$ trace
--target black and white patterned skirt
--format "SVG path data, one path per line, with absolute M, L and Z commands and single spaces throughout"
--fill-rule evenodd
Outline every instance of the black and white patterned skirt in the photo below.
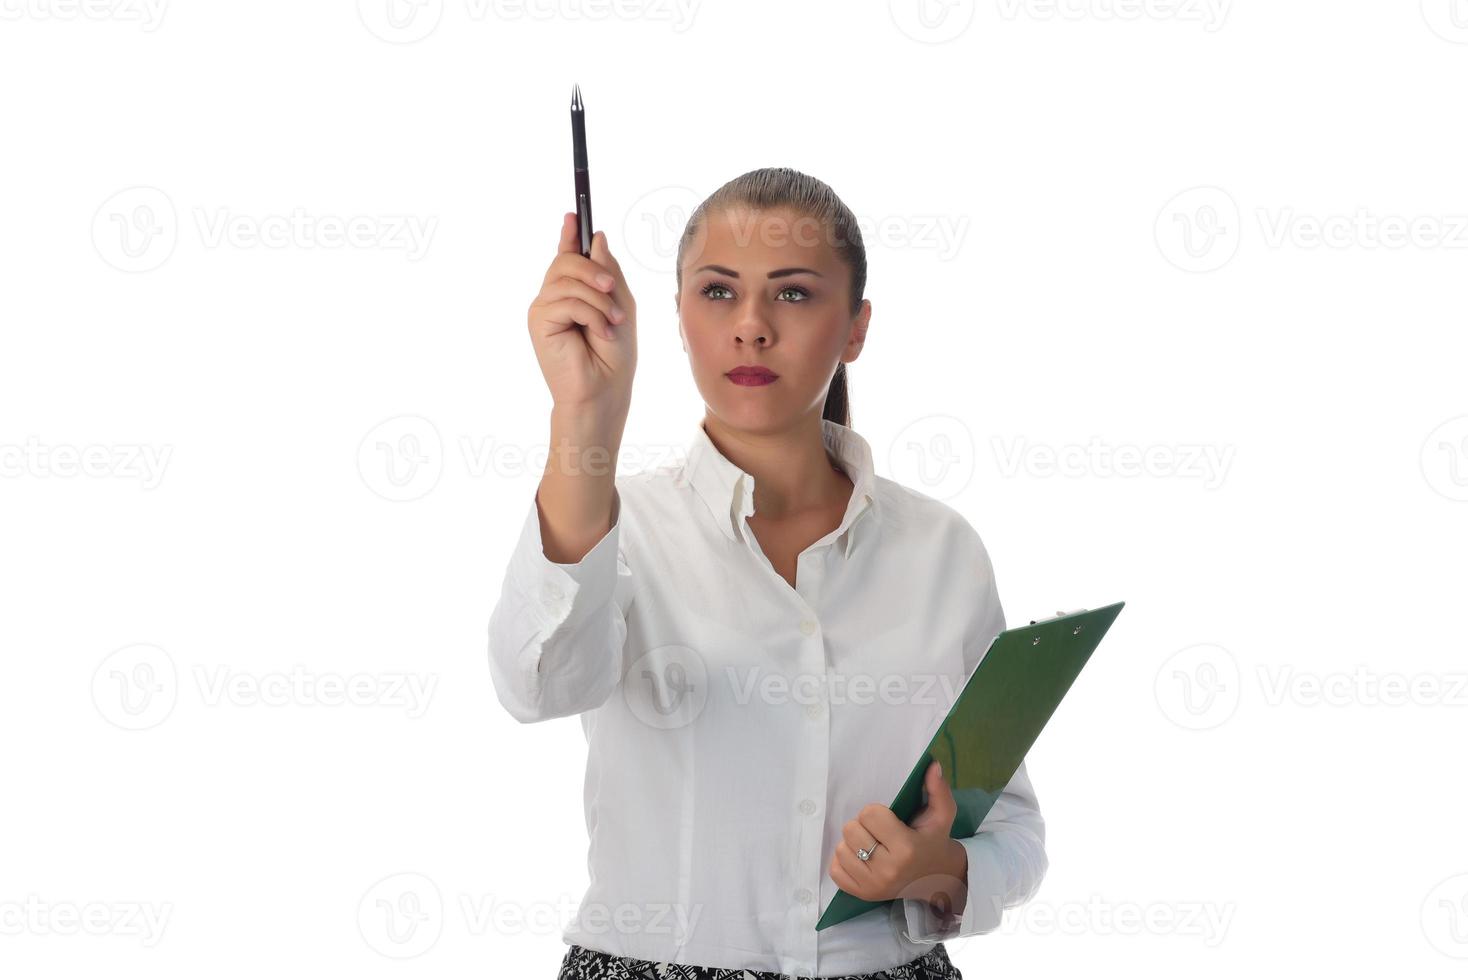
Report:
M 557 980 L 811 980 L 774 972 L 716 968 L 660 962 L 617 956 L 571 944 L 563 960 Z M 871 973 L 821 978 L 819 980 L 962 980 L 962 975 L 949 959 L 943 944 L 939 942 L 923 955 L 907 963 Z

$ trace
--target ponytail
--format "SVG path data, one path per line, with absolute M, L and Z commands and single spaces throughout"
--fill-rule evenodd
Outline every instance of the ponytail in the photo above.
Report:
M 851 425 L 847 385 L 846 363 L 842 362 L 837 368 L 830 384 L 824 406 L 823 419 L 833 421 L 847 427 Z

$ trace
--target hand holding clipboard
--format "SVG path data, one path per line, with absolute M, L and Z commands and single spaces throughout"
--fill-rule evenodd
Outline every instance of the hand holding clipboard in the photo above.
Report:
M 923 808 L 923 779 L 931 762 L 937 759 L 958 806 L 950 836 L 956 838 L 973 836 L 1124 605 L 1120 602 L 1093 610 L 1072 612 L 1005 631 L 995 637 L 889 807 L 906 824 Z M 895 901 L 871 902 L 839 889 L 815 925 L 820 930 Z

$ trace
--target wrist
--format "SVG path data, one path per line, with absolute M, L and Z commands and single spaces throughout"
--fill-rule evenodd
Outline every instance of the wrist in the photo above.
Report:
M 950 838 L 945 842 L 942 858 L 935 873 L 927 878 L 927 888 L 923 893 L 915 896 L 933 908 L 935 913 L 955 918 L 961 915 L 966 902 L 968 861 L 967 850 L 959 840 Z
M 566 475 L 600 478 L 610 485 L 614 481 L 626 416 L 625 412 L 610 410 L 602 406 L 555 406 L 552 410 L 546 469 Z

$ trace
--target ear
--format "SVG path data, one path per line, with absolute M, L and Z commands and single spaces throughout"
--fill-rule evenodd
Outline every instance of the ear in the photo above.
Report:
M 678 326 L 678 333 L 682 347 L 684 352 L 687 353 L 687 344 L 683 332 L 683 325 L 681 319 L 681 297 L 680 292 L 676 291 L 673 295 L 675 310 L 675 316 Z
M 859 355 L 864 345 L 866 337 L 871 314 L 871 300 L 863 299 L 861 306 L 853 319 L 851 335 L 843 356 L 843 361 L 847 362 L 854 361 Z

